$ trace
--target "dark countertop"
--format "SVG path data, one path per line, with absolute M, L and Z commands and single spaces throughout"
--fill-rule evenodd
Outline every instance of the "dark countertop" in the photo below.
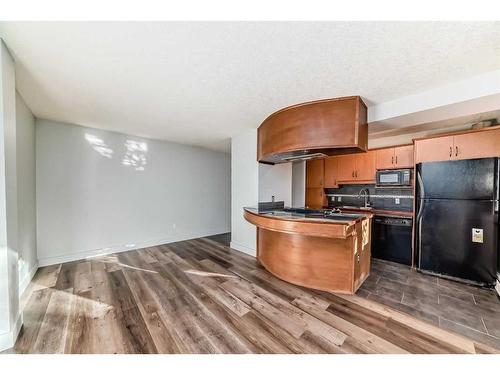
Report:
M 250 213 L 266 217 L 286 220 L 308 222 L 312 222 L 348 224 L 352 224 L 372 215 L 368 212 L 357 212 L 355 213 L 351 212 L 335 213 L 331 215 L 324 215 L 324 211 L 332 211 L 327 209 L 323 210 L 303 210 L 311 212 L 289 212 L 290 208 L 271 210 L 260 210 L 256 207 L 244 207 L 245 210 Z

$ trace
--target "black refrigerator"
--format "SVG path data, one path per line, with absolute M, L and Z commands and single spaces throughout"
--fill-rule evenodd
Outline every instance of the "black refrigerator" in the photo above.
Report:
M 499 268 L 499 223 L 498 219 L 499 205 L 499 158 L 485 158 L 481 159 L 421 163 L 417 165 L 416 178 L 416 222 L 415 229 L 417 264 L 420 270 L 454 279 L 459 279 L 469 283 L 485 286 L 493 286 L 497 279 L 497 272 Z

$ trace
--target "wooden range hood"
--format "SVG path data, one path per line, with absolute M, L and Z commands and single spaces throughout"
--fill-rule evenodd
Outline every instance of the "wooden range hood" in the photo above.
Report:
M 262 163 L 274 164 L 334 155 L 366 152 L 367 148 L 368 129 L 367 124 L 367 107 L 359 96 L 337 98 L 321 100 L 294 105 L 280 110 L 270 115 L 258 128 L 257 160 Z

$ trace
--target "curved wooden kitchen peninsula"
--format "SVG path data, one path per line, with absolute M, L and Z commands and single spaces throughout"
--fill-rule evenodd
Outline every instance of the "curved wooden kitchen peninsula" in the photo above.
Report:
M 369 274 L 371 253 L 370 246 L 371 214 L 363 214 L 354 219 L 335 220 L 324 218 L 307 218 L 298 216 L 283 216 L 267 212 L 260 212 L 255 208 L 244 208 L 244 218 L 257 227 L 257 257 L 261 264 L 271 273 L 281 279 L 294 284 L 330 292 L 354 294 Z

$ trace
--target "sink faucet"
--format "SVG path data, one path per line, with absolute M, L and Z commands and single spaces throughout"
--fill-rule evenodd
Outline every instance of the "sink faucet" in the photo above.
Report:
M 358 194 L 358 198 L 364 197 L 364 208 L 369 207 L 371 206 L 370 199 L 370 193 L 368 188 L 364 188 L 360 190 Z

